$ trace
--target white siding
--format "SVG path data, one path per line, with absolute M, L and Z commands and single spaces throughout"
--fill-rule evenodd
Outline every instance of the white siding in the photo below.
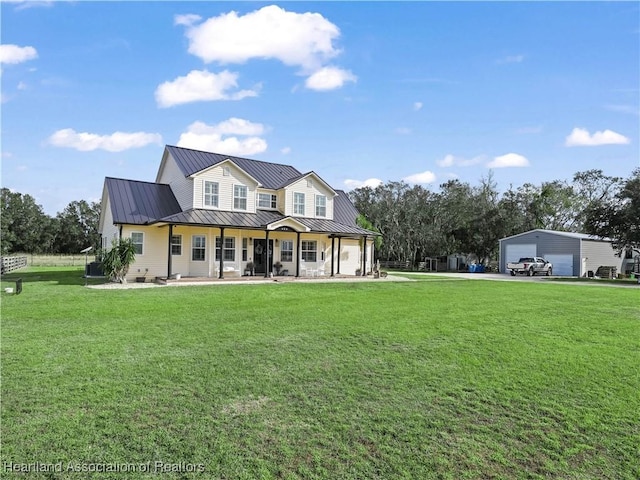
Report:
M 256 188 L 257 188 L 255 181 L 241 170 L 229 162 L 225 162 L 220 165 L 217 165 L 199 174 L 194 177 L 194 187 L 193 208 L 200 208 L 233 211 L 234 189 L 234 185 L 243 185 L 247 187 L 247 209 L 242 211 L 255 213 Z M 210 207 L 204 205 L 204 181 L 218 182 L 219 188 L 218 208 Z M 228 167 L 229 175 L 224 175 L 224 167 Z
M 105 195 L 106 200 L 103 200 L 102 204 L 100 233 L 103 239 L 102 243 L 106 249 L 110 249 L 113 240 L 118 238 L 119 232 L 118 226 L 114 225 L 110 202 L 108 195 Z
M 146 275 L 147 281 L 153 281 L 156 276 L 166 276 L 167 270 L 168 234 L 168 228 L 151 227 L 136 225 L 124 225 L 122 233 L 123 238 L 130 238 L 132 232 L 139 232 L 143 233 L 143 251 L 142 255 L 136 255 L 133 263 L 130 267 L 127 277 L 127 281 L 134 281 L 135 277 L 144 276 Z
M 322 182 L 312 176 L 305 178 L 293 183 L 285 188 L 285 203 L 284 214 L 292 216 L 303 216 L 301 215 L 294 215 L 294 209 L 293 205 L 294 197 L 294 192 L 305 194 L 305 212 L 304 217 L 315 218 L 323 218 L 333 220 L 333 198 L 334 194 L 331 190 L 326 188 Z M 315 201 L 316 195 L 322 195 L 326 197 L 326 217 L 316 217 L 315 212 Z M 307 185 L 309 177 L 312 181 L 312 186 Z
M 171 155 L 167 153 L 167 157 L 164 163 L 156 183 L 162 183 L 169 184 L 182 210 L 187 210 L 193 208 L 194 199 L 193 198 L 193 179 L 189 178 L 186 178 Z

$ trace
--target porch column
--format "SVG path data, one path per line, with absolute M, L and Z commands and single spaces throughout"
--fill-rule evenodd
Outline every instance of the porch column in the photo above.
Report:
M 224 227 L 220 227 L 220 248 L 219 271 L 219 279 L 223 279 L 224 277 L 223 270 L 224 272 L 224 266 L 223 262 L 224 256 L 224 232 L 225 228 Z M 215 238 L 214 240 L 213 251 L 213 255 L 215 256 L 216 247 L 215 242 Z
M 171 278 L 172 272 L 172 243 L 173 229 L 173 225 L 169 223 L 168 245 L 168 250 L 167 279 Z
M 332 236 L 331 249 L 331 277 L 334 277 L 334 262 L 335 240 L 335 236 Z
M 366 272 L 367 252 L 367 237 L 366 234 L 363 238 L 363 243 L 364 247 L 363 252 L 363 267 L 362 276 L 366 276 Z
M 266 253 L 266 257 L 265 272 L 264 277 L 267 278 L 269 277 L 269 250 L 269 230 L 266 230 L 266 237 L 265 235 L 266 241 L 266 248 L 265 246 Z
M 296 255 L 296 270 L 295 277 L 299 277 L 300 275 L 300 271 L 299 267 L 301 258 L 300 245 L 300 232 L 296 232 L 297 234 Z
M 340 265 L 341 247 L 341 238 L 343 237 L 338 237 L 338 248 L 337 267 L 337 274 L 340 274 Z

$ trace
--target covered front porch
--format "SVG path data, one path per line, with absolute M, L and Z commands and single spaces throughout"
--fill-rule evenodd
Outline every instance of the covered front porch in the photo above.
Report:
M 198 222 L 172 223 L 156 223 L 154 237 L 164 238 L 166 266 L 156 277 L 170 281 L 187 278 L 225 279 L 262 278 L 268 279 L 309 278 L 347 276 L 365 276 L 373 271 L 374 236 L 366 230 L 354 227 L 353 231 L 330 231 L 345 230 L 345 225 L 335 224 L 340 228 L 319 230 L 296 218 L 288 217 L 274 219 L 258 227 L 239 225 L 204 225 Z

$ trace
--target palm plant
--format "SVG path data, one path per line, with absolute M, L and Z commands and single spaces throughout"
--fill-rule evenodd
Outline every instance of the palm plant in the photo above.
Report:
M 118 240 L 113 240 L 111 249 L 103 253 L 103 270 L 105 274 L 111 281 L 119 283 L 126 283 L 126 276 L 130 266 L 135 259 L 135 247 L 131 238 L 121 238 Z

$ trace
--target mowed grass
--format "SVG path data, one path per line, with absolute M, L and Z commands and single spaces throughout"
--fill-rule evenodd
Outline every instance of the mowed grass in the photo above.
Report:
M 33 269 L 19 273 L 25 281 L 22 295 L 2 295 L 2 461 L 15 463 L 134 464 L 161 461 L 183 471 L 164 474 L 162 478 L 412 479 L 549 478 L 584 479 L 640 479 L 640 289 L 520 282 L 430 280 L 410 282 L 234 285 L 118 290 L 85 289 L 80 269 Z M 28 478 L 87 478 L 87 472 L 31 473 Z M 91 478 L 159 478 L 155 473 L 98 473 Z M 189 465 L 203 464 L 204 473 L 186 473 Z M 25 478 L 25 474 L 9 473 L 3 468 L 2 478 Z

